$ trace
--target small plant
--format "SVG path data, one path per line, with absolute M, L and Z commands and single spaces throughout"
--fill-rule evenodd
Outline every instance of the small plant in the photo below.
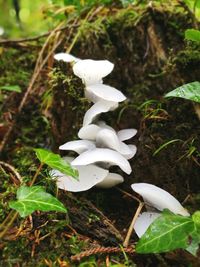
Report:
M 184 248 L 195 256 L 199 247 L 200 241 L 200 212 L 196 211 L 191 217 L 187 210 L 181 205 L 179 201 L 166 191 L 154 185 L 145 183 L 131 184 L 131 186 L 134 191 L 140 195 L 141 195 L 147 208 L 153 208 L 153 211 L 149 211 L 141 213 L 141 207 L 137 216 L 134 216 L 134 222 L 133 226 L 137 235 L 141 238 L 136 245 L 136 253 L 160 253 L 170 251 L 179 248 Z
M 31 214 L 35 211 L 55 211 L 62 212 L 66 213 L 67 211 L 63 204 L 55 197 L 45 191 L 45 189 L 41 186 L 34 186 L 35 181 L 40 173 L 42 168 L 44 164 L 61 171 L 64 173 L 69 175 L 75 179 L 78 179 L 78 172 L 74 169 L 57 154 L 55 154 L 50 151 L 43 149 L 35 149 L 37 156 L 40 162 L 40 164 L 35 173 L 29 186 L 23 184 L 18 187 L 17 192 L 17 200 L 9 202 L 9 206 L 17 212 L 11 211 L 9 214 L 0 226 L 0 237 L 2 238 L 19 214 L 21 217 L 25 217 Z M 24 182 L 20 178 L 20 183 Z

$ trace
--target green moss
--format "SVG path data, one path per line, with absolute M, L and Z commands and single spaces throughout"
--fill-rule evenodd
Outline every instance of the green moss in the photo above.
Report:
M 0 71 L 1 75 L 0 80 L 0 84 L 1 86 L 6 85 L 18 85 L 22 87 L 22 89 L 26 87 L 33 71 L 33 65 L 35 61 L 35 53 L 33 50 L 31 53 L 27 50 L 23 51 L 23 49 L 13 49 L 11 48 L 7 49 L 3 48 L 2 50 L 0 64 Z
M 190 45 L 188 46 L 187 46 L 185 50 L 180 51 L 174 61 L 177 63 L 183 65 L 181 66 L 186 66 L 190 64 L 199 64 L 200 60 L 200 44 L 199 47 L 195 45 L 196 46 Z

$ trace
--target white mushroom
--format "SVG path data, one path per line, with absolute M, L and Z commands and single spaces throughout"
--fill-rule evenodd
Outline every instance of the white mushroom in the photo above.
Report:
M 113 187 L 121 183 L 123 183 L 124 179 L 121 175 L 114 173 L 108 173 L 108 174 L 102 181 L 97 184 L 96 183 L 96 187 L 103 188 L 104 188 L 104 189 Z
M 86 86 L 86 97 L 87 95 L 89 99 L 95 103 L 100 100 L 102 99 L 108 101 L 117 102 L 121 102 L 125 100 L 126 99 L 125 95 L 115 88 L 107 85 L 101 84 L 94 84 Z
M 53 170 L 51 171 L 50 175 L 56 178 L 56 183 L 59 189 L 61 189 L 72 192 L 79 192 L 87 190 L 104 180 L 104 179 L 108 174 L 108 170 L 99 167 L 92 164 L 93 165 L 81 166 L 76 166 L 77 171 L 78 169 L 79 175 L 78 180 L 76 180 L 72 177 L 66 175 L 60 172 L 61 171 Z M 64 159 L 69 162 L 70 162 L 74 159 L 70 157 L 65 157 Z
M 141 195 L 146 203 L 147 204 L 161 211 L 165 209 L 169 209 L 172 213 L 179 214 L 183 216 L 188 216 L 190 215 L 186 209 L 182 206 L 178 200 L 169 193 L 166 191 L 154 185 L 146 183 L 136 183 L 131 185 L 132 189 L 136 192 Z
M 111 164 L 112 165 L 116 165 L 120 167 L 125 173 L 130 174 L 132 170 L 131 171 L 131 167 L 128 161 L 119 153 L 113 150 L 104 148 L 96 148 L 96 149 L 84 152 L 71 162 L 72 165 L 74 166 L 78 166 L 91 164 L 97 162 L 107 162 Z
M 118 135 L 120 141 L 124 141 L 130 139 L 137 134 L 137 130 L 135 129 L 125 129 L 118 131 L 117 135 Z
M 115 131 L 108 129 L 104 129 L 106 128 L 99 130 L 96 137 L 96 143 L 97 147 L 107 147 L 117 151 L 123 155 L 128 155 L 132 154 L 132 152 L 129 147 L 129 146 L 124 143 L 120 141 Z
M 137 147 L 134 145 L 130 145 L 132 144 L 128 145 L 129 148 L 131 152 L 132 153 L 124 155 L 125 158 L 127 159 L 131 159 L 131 158 L 135 156 L 133 155 L 135 155 L 137 151 Z
M 145 233 L 148 228 L 154 221 L 156 219 L 161 216 L 161 214 L 156 212 L 142 212 L 138 217 L 134 225 L 134 229 L 136 233 L 139 238 Z
M 76 141 L 71 141 L 64 144 L 59 147 L 60 150 L 71 150 L 77 152 L 79 154 L 80 154 L 88 150 L 94 149 L 96 147 L 94 143 L 94 142 L 86 140 L 74 140 Z
M 90 124 L 88 125 L 87 125 L 81 128 L 78 133 L 78 137 L 82 139 L 92 140 L 96 140 L 96 136 L 98 132 L 101 128 L 98 126 L 94 124 Z
M 55 59 L 59 61 L 61 60 L 65 62 L 76 62 L 80 61 L 80 59 L 71 55 L 72 54 L 64 53 L 57 53 L 59 54 L 55 54 L 54 57 Z
M 82 60 L 77 62 L 73 67 L 73 71 L 75 75 L 82 79 L 83 83 L 87 85 L 95 84 L 100 83 L 102 82 L 102 78 L 106 76 L 113 70 L 114 64 L 106 60 L 97 60 L 85 59 L 87 60 Z
M 109 101 L 101 100 L 93 105 L 85 114 L 83 121 L 83 126 L 85 126 L 91 123 L 96 117 L 102 113 L 104 113 L 114 109 L 118 107 L 118 103 Z

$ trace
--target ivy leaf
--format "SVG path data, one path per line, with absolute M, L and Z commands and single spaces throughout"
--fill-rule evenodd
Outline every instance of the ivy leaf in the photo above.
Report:
M 196 211 L 192 216 L 192 220 L 194 221 L 195 228 L 194 232 L 190 234 L 191 238 L 192 239 L 190 245 L 185 249 L 193 255 L 196 256 L 197 252 L 199 248 L 200 242 L 200 211 Z
M 162 216 L 159 217 L 153 222 L 139 241 L 136 246 L 136 252 L 141 253 L 158 253 L 170 251 L 179 248 L 187 248 L 189 244 L 189 235 L 195 231 L 194 223 L 191 217 L 185 217 L 167 212 L 163 212 Z
M 16 85 L 9 85 L 5 86 L 1 86 L 0 89 L 0 90 L 4 90 L 16 92 L 21 93 L 21 89 L 20 86 Z
M 192 218 L 198 231 L 200 232 L 200 211 L 196 211 L 192 216 Z
M 189 246 L 185 249 L 193 255 L 196 256 L 199 248 L 200 240 L 200 235 L 196 229 L 195 229 L 193 233 L 190 234 L 191 240 L 191 244 L 190 242 Z
M 41 161 L 39 162 L 46 164 L 50 167 L 57 170 L 78 180 L 78 172 L 77 170 L 72 168 L 70 164 L 68 163 L 63 159 L 61 157 L 59 154 L 55 154 L 49 150 L 43 149 L 37 148 L 39 149 L 34 149 L 36 153 L 37 158 Z
M 43 187 L 39 186 L 35 186 L 29 187 L 25 186 L 21 186 L 17 191 L 17 199 L 18 200 L 9 202 L 9 207 L 18 211 L 21 217 L 25 217 L 29 215 L 33 212 L 37 210 L 44 211 L 54 211 L 67 212 L 66 208 L 64 206 L 60 201 L 50 194 L 45 191 Z
M 178 97 L 194 101 L 200 103 L 200 82 L 194 81 L 196 82 L 189 83 L 179 87 L 172 91 L 171 91 L 164 96 L 166 97 Z
M 200 42 L 200 31 L 198 30 L 193 29 L 189 29 L 185 31 L 185 37 L 188 41 L 189 40 L 196 42 Z

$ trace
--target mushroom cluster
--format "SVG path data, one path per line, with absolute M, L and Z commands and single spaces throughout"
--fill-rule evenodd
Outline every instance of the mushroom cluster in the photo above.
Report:
M 124 129 L 116 132 L 115 130 L 104 122 L 98 119 L 101 113 L 104 113 L 115 110 L 118 106 L 118 104 L 126 99 L 123 93 L 113 87 L 104 84 L 102 79 L 110 73 L 113 69 L 114 65 L 110 62 L 106 60 L 93 60 L 89 59 L 83 60 L 77 58 L 69 54 L 63 53 L 55 54 L 55 60 L 62 60 L 66 62 L 72 62 L 74 74 L 80 78 L 85 86 L 85 97 L 90 100 L 93 104 L 85 114 L 83 120 L 83 125 L 78 134 L 79 140 L 71 141 L 64 144 L 59 147 L 60 150 L 67 150 L 77 152 L 78 156 L 74 158 L 69 157 L 65 157 L 66 161 L 70 162 L 72 166 L 76 168 L 79 173 L 79 177 L 78 181 L 73 178 L 62 173 L 54 169 L 51 174 L 57 178 L 57 182 L 58 188 L 74 192 L 84 191 L 89 189 L 95 185 L 104 188 L 109 188 L 123 182 L 124 178 L 120 174 L 109 172 L 109 167 L 115 165 L 119 166 L 121 170 L 128 174 L 130 174 L 132 170 L 129 161 L 136 153 L 136 146 L 131 144 L 126 144 L 125 141 L 136 135 L 137 130 L 133 129 Z

